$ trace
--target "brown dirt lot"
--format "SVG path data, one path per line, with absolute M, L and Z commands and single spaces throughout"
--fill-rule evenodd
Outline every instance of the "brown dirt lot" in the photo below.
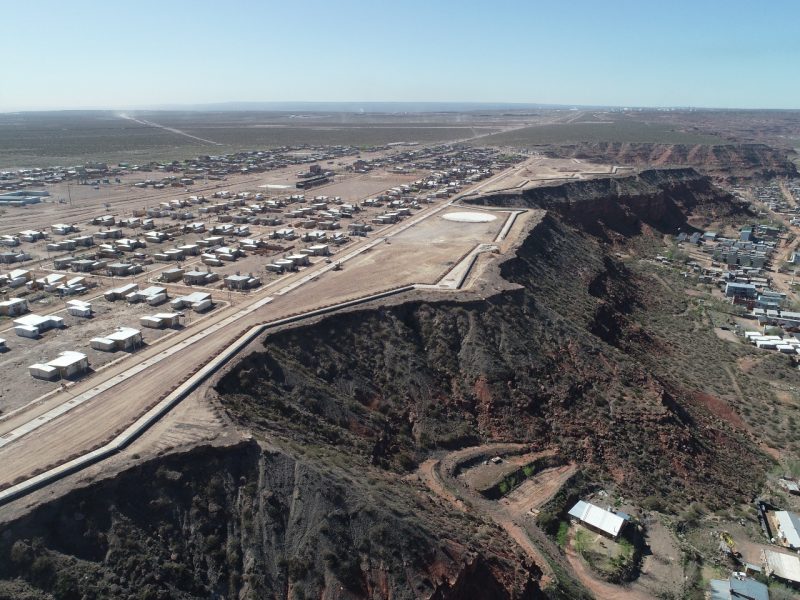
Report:
M 273 298 L 272 302 L 242 317 L 237 318 L 214 335 L 204 337 L 181 352 L 181 359 L 156 362 L 140 373 L 127 377 L 126 369 L 146 359 L 155 359 L 163 347 L 148 348 L 137 353 L 135 361 L 112 366 L 101 375 L 77 382 L 67 390 L 71 396 L 89 391 L 101 381 L 116 380 L 115 386 L 14 442 L 0 449 L 0 460 L 5 466 L 1 483 L 10 483 L 103 443 L 130 423 L 145 410 L 222 348 L 255 324 L 366 295 L 395 285 L 415 282 L 419 273 L 433 281 L 478 240 L 492 239 L 503 220 L 499 218 L 491 224 L 454 223 L 441 220 L 438 213 L 443 204 L 438 201 L 391 228 L 399 230 L 413 223 L 417 224 L 393 237 L 391 244 L 381 244 L 347 263 L 341 272 L 332 271 L 315 275 L 324 264 L 288 276 L 272 286 L 266 285 L 255 293 L 238 297 L 233 306 L 215 311 L 203 321 L 205 327 L 222 320 L 232 318 L 239 310 L 266 297 Z M 0 423 L 3 433 L 28 422 L 66 400 L 65 393 L 59 393 L 33 407 Z M 198 330 L 194 323 L 172 337 L 170 345 L 196 334 Z M 277 293 L 293 282 L 307 281 L 300 290 L 282 294 Z M 442 236 L 435 252 L 424 253 L 433 236 Z M 355 247 L 368 244 L 377 239 L 373 236 L 353 241 Z M 389 269 L 396 264 L 407 265 L 405 271 Z M 428 214 L 427 220 L 415 221 Z M 49 443 L 56 438 L 59 444 Z M 448 242 L 448 237 L 459 241 Z
M 577 470 L 576 465 L 572 464 L 543 470 L 526 480 L 499 502 L 505 505 L 512 511 L 524 512 L 541 507 L 551 499 Z
M 4 374 L 0 386 L 0 411 L 5 412 L 13 410 L 42 395 L 59 388 L 61 382 L 51 382 L 35 379 L 28 374 L 28 366 L 55 358 L 61 351 L 74 350 L 87 354 L 91 370 L 95 371 L 103 365 L 130 355 L 126 352 L 105 352 L 92 349 L 89 344 L 89 340 L 112 332 L 116 327 L 127 326 L 142 330 L 145 346 L 173 332 L 173 330 L 144 329 L 139 324 L 139 317 L 170 310 L 168 304 L 157 307 L 141 304 L 130 305 L 121 301 L 113 303 L 102 299 L 91 301 L 96 315 L 89 319 L 74 317 L 61 310 L 55 311 L 56 315 L 64 318 L 66 329 L 50 330 L 42 334 L 39 339 L 30 339 L 17 336 L 11 331 L 0 332 L 7 341 L 9 351 L 0 355 L 0 367 Z M 63 301 L 54 299 L 54 304 L 63 308 Z M 32 309 L 37 310 L 35 304 Z

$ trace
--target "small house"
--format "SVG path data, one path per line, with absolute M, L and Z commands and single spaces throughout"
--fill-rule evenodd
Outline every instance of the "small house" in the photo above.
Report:
M 42 333 L 50 329 L 64 327 L 64 319 L 53 315 L 43 316 L 35 314 L 29 314 L 21 317 L 13 321 L 15 333 L 20 337 L 36 338 Z
M 29 310 L 28 307 L 27 300 L 19 298 L 11 298 L 5 301 L 0 301 L 0 315 L 9 316 L 17 316 L 23 314 Z
M 130 351 L 141 345 L 143 341 L 141 332 L 137 329 L 126 327 L 118 327 L 115 331 L 103 337 L 98 337 L 90 339 L 90 346 L 94 349 L 113 352 L 117 350 Z
M 91 317 L 93 311 L 92 306 L 90 303 L 79 300 L 70 300 L 66 302 L 68 315 L 85 318 Z
M 174 310 L 180 310 L 186 307 L 190 307 L 196 312 L 201 312 L 213 306 L 211 294 L 203 292 L 193 292 L 193 293 L 173 299 L 170 304 L 171 308 Z
M 183 277 L 184 282 L 188 285 L 206 285 L 219 279 L 219 275 L 208 271 L 197 271 L 193 270 L 185 273 Z
M 140 317 L 140 324 L 144 327 L 158 329 L 162 329 L 168 327 L 176 327 L 180 324 L 179 319 L 183 316 L 179 313 L 156 313 L 158 314 Z
M 589 529 L 612 539 L 616 539 L 622 530 L 626 522 L 626 518 L 614 512 L 602 508 L 591 503 L 580 500 L 572 507 L 568 513 L 571 517 Z
M 29 372 L 32 377 L 51 381 L 61 378 L 68 378 L 79 375 L 87 370 L 89 365 L 87 356 L 83 353 L 72 351 L 66 351 L 61 353 L 58 357 L 45 363 L 39 363 L 29 366 Z
M 261 281 L 258 277 L 254 277 L 252 274 L 244 275 L 237 274 L 233 275 L 229 275 L 224 278 L 224 283 L 227 288 L 233 290 L 246 290 L 261 286 Z
M 179 268 L 173 268 L 162 271 L 160 278 L 161 282 L 177 282 L 182 280 L 184 276 L 184 270 Z

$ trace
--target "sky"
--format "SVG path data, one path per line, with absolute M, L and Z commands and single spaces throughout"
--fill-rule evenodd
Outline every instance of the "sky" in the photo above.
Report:
M 624 106 L 681 106 L 729 108 L 800 108 L 800 3 L 796 0 L 658 0 L 560 1 L 452 0 L 296 0 L 289 2 L 230 0 L 138 0 L 124 3 L 77 0 L 4 0 L 0 14 L 0 111 L 63 109 L 130 109 L 160 105 L 284 101 L 359 102 L 473 102 Z

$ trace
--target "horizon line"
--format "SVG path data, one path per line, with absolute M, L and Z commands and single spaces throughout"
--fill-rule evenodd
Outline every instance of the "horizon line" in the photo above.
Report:
M 483 101 L 399 101 L 389 100 L 367 101 L 349 100 L 341 101 L 310 100 L 276 101 L 232 101 L 193 103 L 166 103 L 145 105 L 104 107 L 92 106 L 0 109 L 0 114 L 39 113 L 54 112 L 96 112 L 139 111 L 160 112 L 179 111 L 200 112 L 261 110 L 266 111 L 270 106 L 286 108 L 271 108 L 277 111 L 291 111 L 295 107 L 300 110 L 319 106 L 319 111 L 336 112 L 363 112 L 367 113 L 380 112 L 375 110 L 353 109 L 359 105 L 366 107 L 395 106 L 420 107 L 409 112 L 436 112 L 421 107 L 452 107 L 442 112 L 456 112 L 472 108 L 501 110 L 506 108 L 512 109 L 566 110 L 668 111 L 799 111 L 800 107 L 726 107 L 683 105 L 613 105 L 591 104 Z

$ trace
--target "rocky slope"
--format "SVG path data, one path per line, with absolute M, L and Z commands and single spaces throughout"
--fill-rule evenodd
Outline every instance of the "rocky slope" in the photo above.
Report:
M 546 154 L 556 158 L 575 158 L 610 164 L 641 166 L 690 166 L 718 180 L 731 181 L 777 177 L 798 177 L 797 169 L 787 156 L 787 152 L 764 144 L 748 143 L 717 145 L 694 145 L 614 142 L 592 143 L 582 143 L 547 147 Z
M 685 222 L 680 211 L 727 204 L 729 199 L 692 171 L 647 172 L 638 177 L 572 184 L 480 200 L 498 204 L 547 208 L 552 212 L 527 236 L 514 258 L 502 264 L 498 276 L 514 289 L 483 290 L 480 298 L 408 301 L 401 305 L 334 316 L 320 322 L 267 336 L 263 349 L 248 356 L 217 385 L 226 406 L 243 424 L 256 417 L 265 428 L 314 438 L 320 444 L 346 444 L 382 466 L 399 469 L 415 463 L 431 450 L 490 441 L 526 441 L 537 447 L 556 446 L 565 455 L 606 472 L 634 493 L 648 494 L 657 488 L 676 503 L 701 498 L 713 505 L 732 493 L 746 496 L 754 493 L 754 482 L 730 467 L 735 456 L 755 466 L 763 457 L 740 453 L 736 432 L 706 429 L 705 414 L 685 408 L 684 390 L 674 389 L 617 346 L 624 335 L 642 335 L 629 320 L 643 286 L 613 255 L 605 241 L 647 229 L 674 230 Z
M 468 204 L 517 208 L 536 208 L 545 209 L 557 214 L 560 220 L 586 234 L 590 234 L 602 242 L 617 241 L 622 242 L 650 231 L 673 233 L 692 229 L 687 220 L 687 215 L 692 215 L 693 220 L 715 220 L 738 216 L 753 216 L 731 195 L 714 186 L 709 178 L 690 168 L 669 169 L 645 170 L 636 175 L 571 182 L 559 185 L 538 187 L 519 192 L 473 197 L 464 201 Z
M 297 459 L 286 452 L 263 449 L 255 441 L 224 449 L 203 448 L 153 461 L 40 508 L 27 517 L 3 528 L 0 540 L 0 598 L 144 598 L 420 598 L 538 598 L 538 568 L 525 566 L 502 533 L 464 515 L 453 515 L 414 487 L 395 485 L 363 465 Z
M 545 595 L 539 588 L 540 569 L 524 562 L 514 545 L 497 527 L 452 509 L 407 475 L 432 451 L 492 441 L 527 442 L 535 449 L 552 448 L 583 466 L 590 479 L 613 482 L 632 497 L 658 496 L 673 510 L 697 499 L 712 507 L 755 495 L 767 459 L 729 427 L 668 376 L 669 368 L 638 357 L 661 343 L 634 319 L 653 284 L 628 270 L 615 254 L 629 239 L 686 227 L 685 213 L 737 211 L 730 198 L 692 170 L 648 171 L 636 177 L 590 181 L 479 200 L 493 204 L 546 208 L 549 214 L 526 234 L 514 256 L 490 267 L 474 290 L 456 295 L 406 296 L 389 304 L 335 314 L 264 336 L 216 381 L 217 400 L 233 420 L 262 440 L 227 449 L 205 449 L 164 457 L 45 505 L 24 519 L 7 525 L 0 536 L 0 597 L 41 597 L 244 598 L 537 598 Z M 576 597 L 557 586 L 546 591 L 547 597 Z

